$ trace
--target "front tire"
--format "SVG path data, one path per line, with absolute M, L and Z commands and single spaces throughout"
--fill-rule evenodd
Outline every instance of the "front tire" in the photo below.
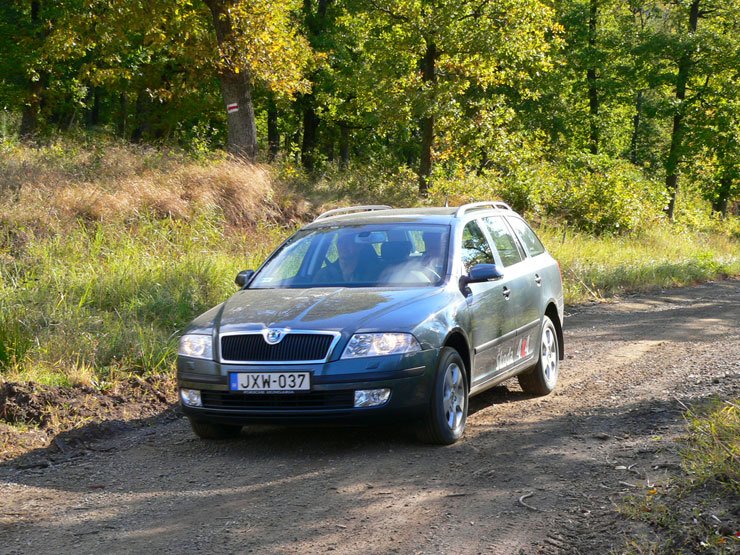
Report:
M 449 445 L 455 443 L 464 433 L 468 410 L 468 388 L 464 362 L 457 351 L 453 348 L 445 347 L 440 353 L 428 412 L 419 431 L 420 438 L 425 442 L 442 445 Z
M 556 388 L 559 372 L 559 349 L 557 332 L 552 321 L 548 316 L 544 316 L 542 326 L 539 357 L 536 366 L 530 371 L 518 376 L 519 383 L 525 393 L 541 396 L 551 393 Z
M 240 434 L 242 427 L 238 426 L 221 424 L 216 424 L 202 421 L 190 420 L 190 424 L 193 431 L 200 439 L 212 440 L 217 439 L 228 439 L 236 437 Z

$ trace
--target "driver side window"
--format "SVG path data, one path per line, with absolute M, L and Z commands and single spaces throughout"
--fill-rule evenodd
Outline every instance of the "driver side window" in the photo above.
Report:
M 490 264 L 494 264 L 494 258 L 489 244 L 485 236 L 476 221 L 471 221 L 464 227 L 462 238 L 462 246 L 461 255 L 463 264 L 467 273 L 474 266 L 481 263 Z

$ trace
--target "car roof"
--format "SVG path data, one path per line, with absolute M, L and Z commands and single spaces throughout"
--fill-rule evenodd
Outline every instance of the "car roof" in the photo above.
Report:
M 463 216 L 472 213 L 479 215 L 483 212 L 487 214 L 495 213 L 516 214 L 513 210 L 500 203 L 501 207 L 493 208 L 491 204 L 486 206 L 477 203 L 460 207 L 431 207 L 399 208 L 395 209 L 387 207 L 357 207 L 358 211 L 334 215 L 326 213 L 304 227 L 306 229 L 324 227 L 351 225 L 360 225 L 386 223 L 402 223 L 449 224 Z

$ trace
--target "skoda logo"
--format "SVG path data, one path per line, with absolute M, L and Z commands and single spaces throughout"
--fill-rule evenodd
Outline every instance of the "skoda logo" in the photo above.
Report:
M 284 330 L 271 328 L 266 330 L 263 334 L 266 342 L 271 345 L 274 345 L 280 342 L 283 338 L 285 334 Z

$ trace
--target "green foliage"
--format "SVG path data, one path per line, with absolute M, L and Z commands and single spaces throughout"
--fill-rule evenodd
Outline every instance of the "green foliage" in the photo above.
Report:
M 661 218 L 666 199 L 662 187 L 646 178 L 637 168 L 627 162 L 604 157 L 589 157 L 582 155 L 570 159 L 557 168 L 556 178 L 535 189 L 540 196 L 534 203 L 535 212 L 540 212 L 547 216 L 554 216 L 588 232 L 599 233 L 617 233 L 634 230 L 650 226 Z
M 625 214 L 628 206 L 647 206 L 649 214 L 633 212 L 639 221 L 654 218 L 658 184 L 666 179 L 666 167 L 679 172 L 681 203 L 703 202 L 724 215 L 734 212 L 740 192 L 738 74 L 740 63 L 740 4 L 735 0 L 700 0 L 697 32 L 688 32 L 690 2 L 590 0 L 477 2 L 473 1 L 400 1 L 388 6 L 365 0 L 280 0 L 155 0 L 147 3 L 124 0 L 66 0 L 62 2 L 7 1 L 0 8 L 0 98 L 6 138 L 36 120 L 39 128 L 50 134 L 79 127 L 102 129 L 134 142 L 178 143 L 202 158 L 227 144 L 226 119 L 219 82 L 225 71 L 247 74 L 256 109 L 260 142 L 265 143 L 269 132 L 283 159 L 292 158 L 318 173 L 351 161 L 392 174 L 401 166 L 421 172 L 420 159 L 431 158 L 433 183 L 450 183 L 447 196 L 456 196 L 459 183 L 475 183 L 476 191 L 504 194 L 516 206 L 544 216 L 557 214 L 602 233 L 636 226 Z M 209 5 L 227 7 L 231 33 L 219 46 Z M 679 65 L 689 59 L 686 97 L 677 98 Z M 582 152 L 598 150 L 598 159 L 584 159 Z M 674 115 L 681 115 L 681 130 L 673 132 Z
M 431 194 L 433 203 L 440 203 L 447 199 L 453 204 L 493 198 L 499 198 L 509 203 L 514 209 L 540 219 L 556 219 L 581 230 L 598 234 L 628 232 L 651 226 L 662 218 L 662 212 L 666 199 L 662 185 L 646 178 L 642 172 L 630 163 L 603 156 L 578 154 L 552 162 L 545 159 L 538 160 L 524 154 L 521 158 L 513 158 L 496 162 L 497 169 L 450 178 L 435 174 Z

